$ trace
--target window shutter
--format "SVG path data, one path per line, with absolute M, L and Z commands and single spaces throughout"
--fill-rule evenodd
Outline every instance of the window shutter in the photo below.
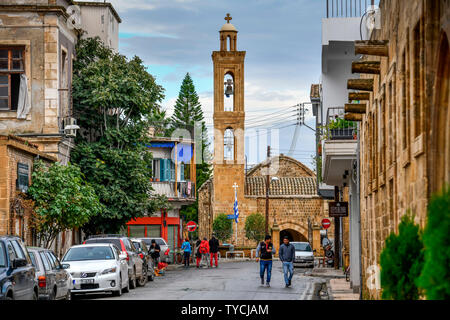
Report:
M 185 180 L 184 177 L 184 172 L 185 166 L 182 162 L 182 164 L 180 164 L 180 181 L 184 181 Z

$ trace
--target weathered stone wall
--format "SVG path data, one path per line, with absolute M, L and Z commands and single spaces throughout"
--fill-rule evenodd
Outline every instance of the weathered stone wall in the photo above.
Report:
M 24 1 L 20 3 L 8 1 L 0 5 L 11 5 L 0 7 L 0 46 L 23 46 L 25 50 L 24 57 L 25 71 L 28 81 L 28 86 L 31 108 L 30 112 L 25 119 L 17 119 L 17 111 L 0 111 L 0 134 L 60 134 L 61 122 L 64 117 L 71 116 L 70 101 L 70 92 L 72 75 L 72 60 L 74 56 L 74 48 L 77 38 L 77 31 L 69 27 L 66 21 L 65 10 L 69 3 L 68 1 Z M 58 145 L 62 138 L 54 136 L 50 139 L 36 136 L 31 140 L 39 146 L 40 150 L 59 157 L 64 157 Z M 24 8 L 20 5 L 31 3 L 38 6 Z M 64 51 L 67 58 L 64 64 L 62 59 Z
M 381 61 L 381 74 L 374 76 L 374 88 L 361 127 L 361 219 L 363 296 L 371 298 L 380 298 L 380 290 L 374 286 L 368 287 L 367 281 L 379 264 L 379 255 L 390 232 L 397 231 L 400 218 L 409 210 L 413 211 L 417 223 L 424 227 L 426 220 L 426 211 L 430 193 L 440 189 L 445 181 L 449 182 L 449 134 L 450 122 L 448 98 L 448 82 L 449 73 L 439 73 L 438 70 L 448 70 L 448 53 L 443 52 L 448 45 L 450 6 L 450 1 L 421 1 L 417 0 L 399 1 L 382 1 L 380 3 L 382 22 L 382 28 L 374 32 L 372 40 L 389 40 L 389 57 L 366 56 L 366 60 Z M 430 178 L 437 169 L 441 174 L 430 183 Z M 443 93 L 447 98 L 436 98 L 439 92 Z M 373 78 L 363 74 L 362 78 Z

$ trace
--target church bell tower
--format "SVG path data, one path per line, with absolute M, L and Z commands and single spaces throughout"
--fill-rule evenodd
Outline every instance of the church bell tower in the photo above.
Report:
M 220 51 L 213 51 L 212 57 L 214 68 L 214 111 L 213 115 L 214 125 L 214 160 L 213 164 L 214 184 L 214 201 L 213 218 L 219 213 L 233 214 L 234 191 L 233 187 L 234 183 L 238 183 L 237 194 L 239 205 L 239 209 L 241 213 L 244 196 L 245 173 L 244 132 L 245 113 L 244 108 L 244 67 L 245 51 L 237 51 L 237 29 L 230 23 L 231 17 L 228 13 L 225 18 L 226 22 L 219 31 L 220 37 Z M 239 225 L 244 222 L 239 219 Z

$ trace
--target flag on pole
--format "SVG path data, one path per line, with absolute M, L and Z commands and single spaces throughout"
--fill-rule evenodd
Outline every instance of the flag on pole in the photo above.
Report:
M 234 208 L 235 222 L 238 223 L 239 211 L 238 206 L 237 193 L 235 190 L 235 197 Z

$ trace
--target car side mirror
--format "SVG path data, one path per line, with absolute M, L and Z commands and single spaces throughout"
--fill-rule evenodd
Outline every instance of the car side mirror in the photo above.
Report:
M 25 259 L 19 258 L 17 258 L 13 260 L 12 265 L 13 269 L 14 269 L 26 266 L 27 264 L 27 260 Z
M 122 260 L 126 260 L 127 256 L 128 255 L 122 253 L 119 255 L 119 259 Z

